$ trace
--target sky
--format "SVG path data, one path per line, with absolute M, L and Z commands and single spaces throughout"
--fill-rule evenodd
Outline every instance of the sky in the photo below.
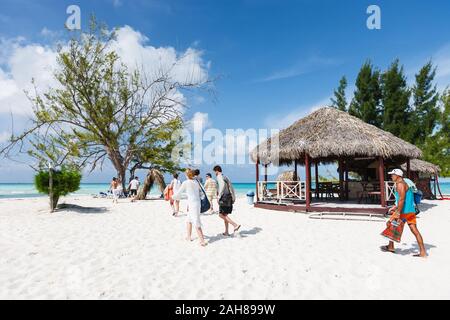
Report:
M 450 2 L 446 0 L 422 1 L 416 0 L 375 1 L 353 0 L 337 1 L 298 0 L 294 1 L 256 0 L 231 1 L 118 0 L 68 1 L 54 0 L 0 0 L 0 144 L 9 138 L 13 115 L 15 131 L 26 126 L 31 107 L 23 92 L 30 89 L 31 78 L 35 78 L 43 88 L 54 85 L 51 73 L 56 57 L 55 44 L 67 38 L 64 24 L 69 16 L 66 12 L 68 5 L 78 5 L 81 10 L 81 22 L 84 29 L 92 13 L 111 28 L 117 26 L 121 35 L 117 45 L 124 59 L 140 59 L 151 67 L 156 52 L 168 61 L 177 60 L 183 53 L 191 52 L 195 60 L 187 62 L 187 66 L 197 68 L 198 72 L 215 79 L 215 96 L 203 95 L 189 96 L 185 119 L 203 119 L 205 129 L 263 129 L 284 128 L 319 107 L 328 105 L 340 78 L 345 75 L 349 81 L 348 99 L 351 98 L 357 73 L 361 65 L 368 59 L 383 71 L 396 58 L 400 59 L 410 83 L 421 66 L 431 59 L 438 68 L 436 83 L 441 90 L 450 84 Z M 27 159 L 21 156 L 18 162 L 3 161 L 0 165 L 0 182 L 32 182 L 33 172 L 27 165 Z M 254 182 L 254 164 L 224 166 L 229 176 L 236 182 Z M 370 15 L 365 11 L 370 5 L 378 5 L 381 11 L 381 29 L 368 30 L 366 22 Z M 84 182 L 107 182 L 115 172 L 107 166 L 102 172 L 98 171 L 84 175 Z M 210 171 L 210 165 L 201 165 L 202 172 Z M 321 174 L 329 174 L 330 168 L 321 168 Z

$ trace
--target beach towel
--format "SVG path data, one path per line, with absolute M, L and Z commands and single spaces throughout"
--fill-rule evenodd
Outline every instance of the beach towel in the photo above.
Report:
M 412 180 L 408 178 L 404 178 L 405 183 L 407 184 L 409 189 L 411 189 L 414 195 L 414 200 L 415 204 L 420 204 L 422 199 L 423 195 L 422 191 L 419 190 L 416 185 Z
M 385 230 L 381 233 L 381 235 L 391 240 L 396 242 L 400 242 L 404 227 L 404 223 L 402 220 L 398 219 L 400 220 L 395 220 L 390 223 L 389 224 Z

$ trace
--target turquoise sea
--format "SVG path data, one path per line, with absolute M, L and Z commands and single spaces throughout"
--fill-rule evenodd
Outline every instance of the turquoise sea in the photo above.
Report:
M 0 183 L 0 199 L 11 198 L 24 198 L 39 197 L 44 195 L 38 193 L 33 184 L 21 183 Z M 100 192 L 106 192 L 109 188 L 109 184 L 105 183 L 82 183 L 79 191 L 72 194 L 79 195 L 96 195 Z M 234 188 L 239 195 L 245 195 L 249 191 L 255 191 L 255 183 L 233 183 Z M 155 187 L 150 191 L 150 196 L 156 196 L 160 195 L 159 189 Z
M 21 183 L 0 183 L 0 199 L 11 198 L 22 198 L 39 197 L 44 195 L 38 193 L 33 184 Z M 105 183 L 104 184 L 94 183 L 82 183 L 79 191 L 78 191 L 73 194 L 84 195 L 94 195 L 100 192 L 106 192 L 109 188 L 109 184 Z M 241 195 L 245 195 L 249 191 L 255 192 L 255 183 L 232 183 L 235 189 L 237 194 Z M 440 184 L 442 193 L 449 195 L 450 193 L 450 182 L 441 182 Z M 153 188 L 149 195 L 153 196 L 157 196 L 160 194 L 158 188 Z

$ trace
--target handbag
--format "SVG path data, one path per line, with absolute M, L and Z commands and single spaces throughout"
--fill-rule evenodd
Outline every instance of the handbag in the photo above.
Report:
M 170 192 L 170 188 L 168 185 L 164 190 L 163 195 L 164 193 L 164 199 L 165 201 L 169 201 L 171 198 Z
M 211 207 L 211 205 L 208 199 L 205 191 L 203 187 L 199 181 L 197 180 L 196 180 L 201 190 L 200 201 L 201 199 L 201 205 L 200 212 L 203 213 L 207 212 Z
M 231 207 L 233 204 L 233 199 L 228 182 L 227 178 L 225 177 L 224 176 L 225 187 L 222 195 L 218 201 L 220 206 L 227 207 Z
M 399 219 L 397 220 L 393 220 L 381 234 L 383 236 L 391 240 L 396 242 L 400 242 L 404 227 L 405 224 L 403 220 Z

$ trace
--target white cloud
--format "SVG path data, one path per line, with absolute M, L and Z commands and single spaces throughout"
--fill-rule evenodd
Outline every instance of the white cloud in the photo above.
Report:
M 57 86 L 56 82 L 53 78 L 53 72 L 56 65 L 56 52 L 53 48 L 36 44 L 31 44 L 23 45 L 21 40 L 3 42 L 8 46 L 0 54 L 4 54 L 0 59 L 5 67 L 0 67 L 0 86 L 2 89 L 0 95 L 0 113 L 7 113 L 11 112 L 16 115 L 29 115 L 31 112 L 31 105 L 24 91 L 30 91 L 34 90 L 31 80 L 35 78 L 38 90 L 45 90 L 52 86 Z
M 184 83 L 188 81 L 203 81 L 207 79 L 209 65 L 202 60 L 202 51 L 193 48 L 189 48 L 184 52 L 178 52 L 172 47 L 156 47 L 148 45 L 149 39 L 141 33 L 128 26 L 125 26 L 117 31 L 117 38 L 111 48 L 116 51 L 124 63 L 133 69 L 143 70 L 148 76 L 156 76 L 160 71 L 169 72 L 173 80 Z
M 122 1 L 120 0 L 112 0 L 112 3 L 115 8 L 122 6 Z
M 192 132 L 197 133 L 201 132 L 210 127 L 212 123 L 210 122 L 208 113 L 196 112 L 193 116 L 191 120 L 189 122 L 189 128 Z
M 302 106 L 297 108 L 291 112 L 285 115 L 280 115 L 279 113 L 270 115 L 266 118 L 265 123 L 266 127 L 272 129 L 272 128 L 277 129 L 282 129 L 286 128 L 291 125 L 298 120 L 319 109 L 323 107 L 329 106 L 331 104 L 329 96 L 317 102 L 310 105 Z
M 450 43 L 440 49 L 433 57 L 433 61 L 437 68 L 436 80 L 440 89 L 443 89 L 450 86 Z
M 0 39 L 0 114 L 11 112 L 16 115 L 25 116 L 30 114 L 32 109 L 29 101 L 24 92 L 34 90 L 31 82 L 34 77 L 39 92 L 58 85 L 53 76 L 56 66 L 57 51 L 54 47 L 38 44 L 26 44 L 24 38 L 19 37 L 12 39 Z M 112 49 L 116 50 L 122 61 L 132 69 L 138 68 L 146 73 L 149 80 L 163 70 L 168 72 L 174 81 L 183 82 L 190 81 L 202 81 L 207 79 L 209 64 L 204 62 L 200 50 L 189 48 L 184 52 L 178 52 L 172 47 L 155 47 L 148 44 L 149 39 L 129 26 L 125 26 L 117 30 L 117 38 L 112 45 Z M 187 99 L 180 91 L 173 91 L 171 97 L 184 104 Z M 44 35 L 52 35 L 52 31 L 45 28 L 40 32 Z
M 329 58 L 324 58 L 317 56 L 313 56 L 307 59 L 302 60 L 287 68 L 273 72 L 273 73 L 260 79 L 256 80 L 256 82 L 267 82 L 277 80 L 285 79 L 295 77 L 312 72 L 312 71 L 326 67 L 333 66 L 339 64 L 339 62 L 333 59 Z
M 65 34 L 61 31 L 55 31 L 50 29 L 46 27 L 45 27 L 40 31 L 40 35 L 45 38 L 49 40 L 57 40 L 57 39 L 62 37 Z
M 11 135 L 11 133 L 5 132 L 0 132 L 0 144 L 6 142 L 10 139 Z

